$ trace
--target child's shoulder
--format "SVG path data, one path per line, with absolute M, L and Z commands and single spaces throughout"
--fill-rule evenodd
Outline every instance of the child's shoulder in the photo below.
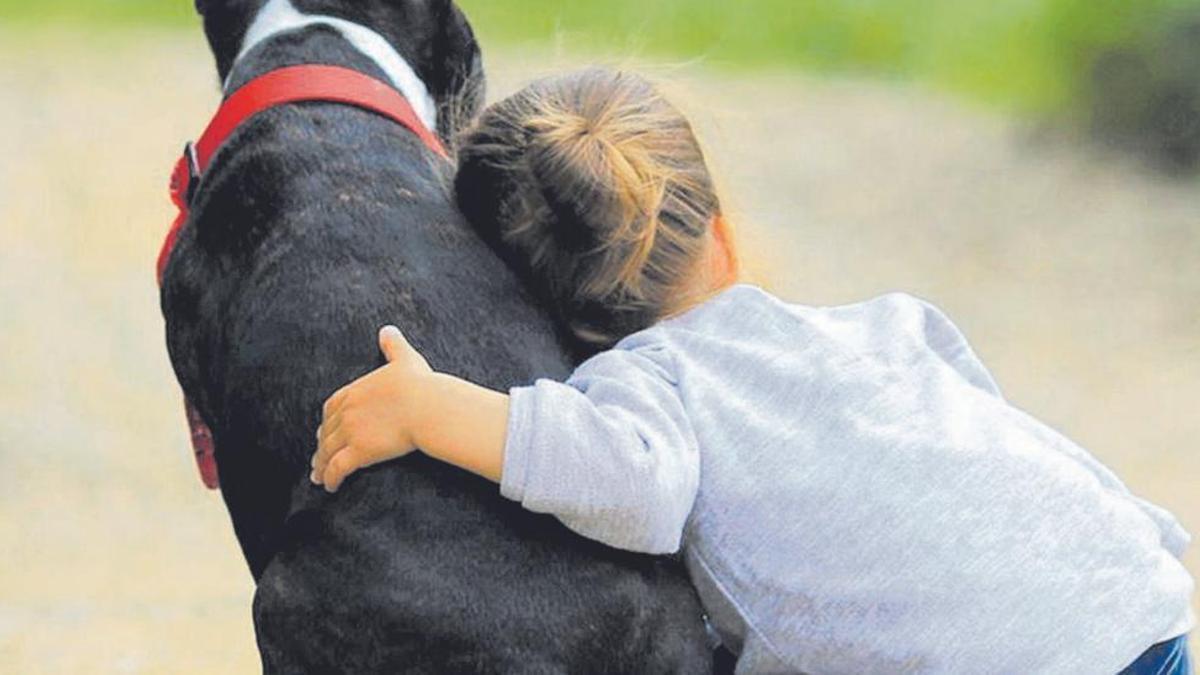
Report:
M 954 325 L 941 310 L 926 300 L 901 292 L 889 293 L 856 303 L 830 306 L 810 306 L 788 302 L 757 286 L 743 284 L 732 287 L 697 307 L 628 338 L 619 345 L 627 350 L 654 345 L 704 342 L 747 344 L 764 342 L 795 347 L 825 345 L 842 352 L 874 352 L 922 348 L 928 342 L 961 342 L 963 338 Z
M 745 284 L 739 284 L 682 313 L 629 336 L 618 342 L 614 349 L 644 353 L 664 351 L 692 351 L 715 348 L 720 345 L 757 342 L 762 335 L 789 331 L 786 325 L 794 321 L 793 311 L 788 304 L 759 287 Z
M 789 325 L 803 325 L 818 326 L 834 323 L 876 323 L 899 315 L 913 316 L 922 314 L 932 307 L 929 303 L 904 293 L 891 293 L 852 304 L 822 306 L 800 304 L 788 301 L 759 286 L 739 283 L 684 313 L 664 321 L 648 330 L 674 331 L 755 333 L 757 327 L 772 330 Z
M 788 311 L 789 304 L 762 288 L 751 284 L 737 284 L 683 313 L 662 322 L 655 327 L 671 328 L 676 327 L 686 328 L 709 323 L 722 323 L 758 314 Z
M 690 310 L 665 321 L 661 325 L 690 325 L 707 321 L 724 321 L 742 316 L 777 314 L 806 319 L 828 318 L 854 321 L 873 320 L 896 315 L 914 316 L 928 314 L 941 314 L 940 310 L 928 301 L 904 292 L 891 292 L 857 302 L 837 305 L 805 305 L 786 300 L 759 286 L 748 284 L 737 284 Z

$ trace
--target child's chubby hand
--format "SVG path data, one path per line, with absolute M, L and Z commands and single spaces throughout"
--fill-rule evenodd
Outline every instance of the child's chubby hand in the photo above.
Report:
M 416 449 L 415 430 L 421 415 L 416 404 L 421 398 L 421 389 L 435 374 L 427 362 L 406 340 L 395 326 L 387 326 L 380 331 L 379 344 L 389 363 L 337 391 L 324 404 L 322 422 L 317 432 L 319 450 L 313 455 L 311 479 L 314 484 L 323 484 L 328 492 L 336 492 L 346 478 L 357 470 L 407 455 Z

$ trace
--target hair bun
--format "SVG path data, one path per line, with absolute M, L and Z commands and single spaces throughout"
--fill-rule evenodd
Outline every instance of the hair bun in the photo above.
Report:
M 616 202 L 609 178 L 604 175 L 601 143 L 595 128 L 596 121 L 571 112 L 557 110 L 528 122 L 529 143 L 526 156 L 533 181 L 553 216 L 544 223 L 553 230 L 544 234 L 551 237 L 566 250 L 580 252 L 596 248 L 604 242 L 605 231 L 613 225 L 606 220 Z

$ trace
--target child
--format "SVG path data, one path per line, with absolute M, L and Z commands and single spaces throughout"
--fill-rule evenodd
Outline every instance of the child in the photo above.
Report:
M 488 110 L 464 144 L 458 189 L 469 218 L 532 280 L 577 339 L 603 351 L 583 364 L 566 383 L 543 381 L 502 394 L 435 371 L 389 326 L 380 337 L 390 364 L 339 391 L 327 402 L 312 478 L 333 492 L 352 471 L 417 449 L 498 482 L 504 495 L 610 546 L 655 554 L 680 553 L 723 644 L 739 656 L 738 673 L 1044 673 L 1187 672 L 1185 635 L 1192 627 L 1192 580 L 1178 560 L 1190 538 L 1168 512 L 1138 498 L 1085 450 L 1007 403 L 956 327 L 937 308 L 898 293 L 847 307 L 813 308 L 787 304 L 755 287 L 735 284 L 737 264 L 712 181 L 689 123 L 646 81 L 627 73 L 590 70 L 539 82 Z

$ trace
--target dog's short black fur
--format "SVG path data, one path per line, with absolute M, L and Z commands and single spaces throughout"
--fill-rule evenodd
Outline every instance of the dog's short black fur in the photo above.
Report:
M 496 486 L 418 455 L 355 474 L 332 498 L 307 482 L 307 470 L 323 400 L 337 388 L 381 364 L 374 335 L 385 322 L 399 325 L 435 367 L 499 388 L 567 373 L 570 365 L 550 323 L 488 247 L 471 232 L 451 203 L 451 166 L 430 153 L 414 135 L 389 121 L 346 105 L 307 103 L 273 109 L 246 122 L 215 157 L 196 194 L 192 215 L 168 263 L 162 293 L 168 345 L 177 376 L 215 435 L 223 495 L 258 588 L 253 613 L 267 672 L 559 673 L 703 673 L 711 668 L 697 599 L 674 563 L 611 550 L 573 535 L 550 517 L 534 516 L 500 497 Z M 425 81 L 441 110 L 439 133 L 447 140 L 482 101 L 482 75 L 478 48 L 463 14 L 448 0 L 293 0 L 300 12 L 336 15 L 365 25 L 387 36 Z M 276 37 L 233 64 L 241 39 L 263 0 L 200 0 L 198 4 L 222 79 L 232 71 L 231 88 L 275 67 L 300 63 L 337 64 L 384 76 L 333 29 L 317 26 Z

